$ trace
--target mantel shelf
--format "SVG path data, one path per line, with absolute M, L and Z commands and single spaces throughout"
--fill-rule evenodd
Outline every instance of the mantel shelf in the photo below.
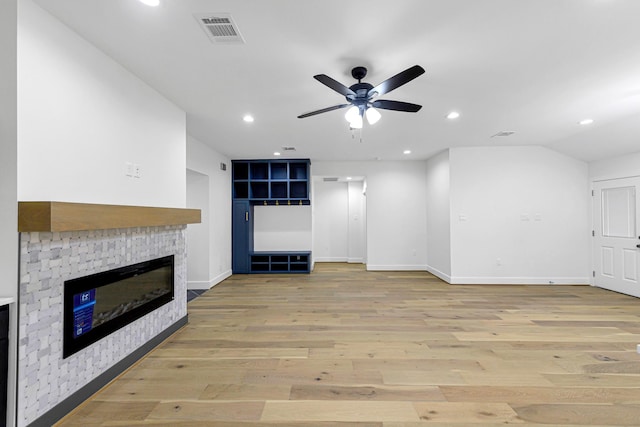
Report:
M 18 202 L 18 232 L 51 232 L 74 231 L 160 226 L 192 224 L 201 222 L 201 211 L 197 209 L 149 207 L 75 203 L 47 201 L 43 202 Z

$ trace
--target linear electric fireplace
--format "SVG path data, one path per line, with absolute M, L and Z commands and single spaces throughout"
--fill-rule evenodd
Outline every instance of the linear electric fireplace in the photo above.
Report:
M 64 282 L 64 304 L 63 357 L 66 358 L 119 329 L 173 300 L 174 296 L 174 255 L 164 257 L 79 278 L 70 280 Z

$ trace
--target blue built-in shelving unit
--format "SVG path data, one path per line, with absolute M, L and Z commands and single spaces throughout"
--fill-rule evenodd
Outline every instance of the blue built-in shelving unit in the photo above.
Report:
M 232 195 L 233 199 L 232 226 L 232 265 L 234 274 L 253 273 L 310 273 L 311 251 L 253 252 L 253 214 L 255 205 L 274 206 L 309 205 L 310 173 L 310 159 L 288 159 L 286 160 L 232 160 Z
M 293 204 L 306 205 L 310 204 L 309 197 L 309 175 L 310 161 L 307 159 L 299 160 L 243 160 L 233 161 L 233 200 L 247 200 L 252 204 L 270 205 Z

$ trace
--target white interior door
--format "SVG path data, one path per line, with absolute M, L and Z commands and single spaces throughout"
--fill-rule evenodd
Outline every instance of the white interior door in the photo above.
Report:
M 640 297 L 640 247 L 640 231 L 637 227 L 640 223 L 640 177 L 594 182 L 594 266 L 595 270 L 594 285 L 633 296 Z

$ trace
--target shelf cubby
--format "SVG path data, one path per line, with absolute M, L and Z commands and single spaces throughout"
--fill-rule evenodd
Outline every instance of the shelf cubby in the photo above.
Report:
M 290 188 L 289 199 L 308 199 L 308 181 L 290 181 L 289 186 L 290 184 Z
M 234 191 L 233 197 L 236 199 L 248 199 L 249 197 L 249 185 L 248 181 L 237 181 L 233 183 L 233 193 Z
M 270 199 L 288 199 L 288 186 L 286 181 L 284 182 L 270 182 L 271 189 Z
M 233 166 L 233 171 L 232 175 L 234 181 L 241 180 L 248 180 L 249 178 L 249 164 L 247 163 L 234 163 Z
M 284 162 L 272 162 L 270 165 L 270 180 L 287 180 L 288 176 L 288 164 Z
M 269 199 L 269 185 L 267 180 L 262 182 L 258 181 L 250 181 L 250 187 L 251 191 L 250 196 L 251 199 Z
M 289 180 L 308 180 L 308 162 L 290 162 L 289 165 Z
M 250 171 L 250 180 L 269 180 L 269 164 L 266 162 L 253 162 L 249 163 Z

